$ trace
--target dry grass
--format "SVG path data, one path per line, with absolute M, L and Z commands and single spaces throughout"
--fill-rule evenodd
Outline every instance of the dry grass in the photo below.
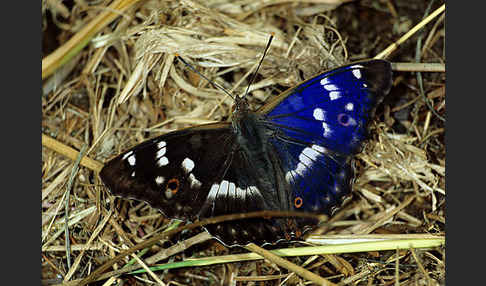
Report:
M 272 31 L 276 37 L 251 89 L 251 106 L 256 108 L 285 89 L 326 69 L 359 59 L 374 57 L 408 31 L 423 18 L 428 4 L 423 1 L 362 1 L 343 4 L 339 0 L 317 1 L 219 1 L 114 1 L 111 5 L 127 5 L 119 18 L 102 18 L 101 13 L 113 11 L 109 1 L 78 1 L 70 7 L 58 0 L 45 0 L 43 4 L 43 32 L 45 56 L 72 38 L 75 33 L 90 25 L 96 30 L 93 38 L 82 37 L 58 60 L 65 64 L 56 69 L 56 60 L 43 61 L 43 69 L 51 68 L 56 71 L 48 78 L 46 72 L 42 102 L 44 143 L 42 172 L 42 276 L 44 285 L 62 283 L 74 285 L 117 254 L 155 236 L 173 225 L 155 210 L 140 202 L 114 199 L 105 189 L 94 170 L 99 170 L 101 162 L 146 139 L 184 127 L 228 119 L 233 101 L 173 58 L 178 53 L 205 75 L 234 93 L 243 92 Z M 395 73 L 394 88 L 378 111 L 370 140 L 358 158 L 355 191 L 346 203 L 315 235 L 326 234 L 325 238 L 377 238 L 368 234 L 386 237 L 410 238 L 407 234 L 445 234 L 445 148 L 444 144 L 445 72 L 414 73 L 407 71 Z M 410 249 L 297 255 L 286 259 L 333 283 L 364 285 L 437 285 L 445 283 L 445 247 L 430 247 L 423 249 Z M 308 280 L 267 260 L 242 260 L 230 262 L 137 274 L 111 275 L 110 282 L 120 278 L 127 285 L 146 285 L 156 283 L 170 285 L 304 285 Z M 140 265 L 184 261 L 193 258 L 240 254 L 242 249 L 227 249 L 195 229 L 174 236 L 139 253 Z M 394 62 L 444 63 L 444 18 L 440 16 L 400 46 L 389 59 Z M 70 159 L 57 153 L 59 142 L 73 148 Z M 91 160 L 83 159 L 77 172 L 72 172 L 82 148 Z M 134 257 L 128 256 L 107 270 L 118 270 Z M 429 14 L 442 4 L 436 2 Z M 439 71 L 441 66 L 428 67 Z

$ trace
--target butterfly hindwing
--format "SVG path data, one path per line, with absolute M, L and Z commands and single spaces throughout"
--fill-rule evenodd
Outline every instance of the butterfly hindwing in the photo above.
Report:
M 284 179 L 290 185 L 293 192 L 293 199 L 295 210 L 318 213 L 331 214 L 332 209 L 341 204 L 343 196 L 349 193 L 351 189 L 351 185 L 352 171 L 346 159 L 341 157 L 327 149 L 317 144 L 308 145 L 304 143 L 299 143 L 286 140 L 281 140 L 277 138 L 272 141 L 282 161 L 281 166 L 285 173 Z
M 265 155 L 247 150 L 238 146 L 232 154 L 230 159 L 231 163 L 228 167 L 223 177 L 212 185 L 206 201 L 200 213 L 200 218 L 212 217 L 220 215 L 233 214 L 267 210 L 278 211 L 295 211 L 292 195 L 293 191 L 291 186 L 283 179 L 284 175 L 280 163 L 280 159 L 276 150 L 269 150 Z M 244 245 L 251 242 L 261 245 L 285 240 L 289 241 L 300 238 L 302 234 L 317 223 L 315 219 L 290 218 L 259 218 L 241 219 L 206 226 L 207 230 L 214 236 L 227 245 Z M 268 148 L 274 148 L 270 144 Z

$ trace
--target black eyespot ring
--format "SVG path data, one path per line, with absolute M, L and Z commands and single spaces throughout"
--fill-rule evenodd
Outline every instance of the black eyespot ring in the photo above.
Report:
M 303 203 L 303 199 L 300 197 L 296 197 L 294 201 L 294 205 L 297 209 L 298 208 L 302 207 Z
M 348 126 L 350 123 L 350 118 L 347 114 L 343 113 L 342 113 L 338 115 L 338 121 L 341 125 L 346 126 Z

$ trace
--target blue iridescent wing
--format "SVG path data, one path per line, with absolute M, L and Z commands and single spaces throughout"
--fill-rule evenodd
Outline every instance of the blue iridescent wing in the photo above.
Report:
M 326 72 L 306 81 L 283 94 L 274 101 L 262 107 L 259 112 L 265 114 L 265 125 L 274 132 L 271 142 L 280 158 L 286 181 L 292 186 L 295 208 L 300 210 L 330 213 L 333 207 L 339 204 L 343 196 L 350 192 L 352 177 L 351 160 L 360 148 L 367 135 L 367 129 L 376 107 L 391 88 L 392 75 L 390 63 L 382 60 L 371 60 L 352 64 Z

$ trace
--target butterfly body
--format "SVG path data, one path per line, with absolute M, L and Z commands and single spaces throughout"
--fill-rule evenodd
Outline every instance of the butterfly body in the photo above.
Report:
M 231 121 L 204 125 L 172 132 L 147 141 L 120 155 L 107 163 L 100 174 L 103 181 L 115 195 L 143 200 L 162 211 L 168 217 L 189 220 L 201 219 L 220 215 L 264 210 L 299 211 L 330 214 L 335 207 L 339 206 L 344 196 L 350 192 L 353 177 L 351 162 L 366 136 L 367 127 L 377 105 L 391 87 L 391 70 L 389 62 L 373 60 L 342 67 L 319 75 L 285 92 L 256 111 L 251 111 L 245 98 L 237 97 Z M 253 218 L 220 223 L 206 227 L 211 234 L 227 245 L 242 245 L 252 242 L 262 244 L 295 238 L 314 226 L 315 222 L 308 219 L 298 218 Z

